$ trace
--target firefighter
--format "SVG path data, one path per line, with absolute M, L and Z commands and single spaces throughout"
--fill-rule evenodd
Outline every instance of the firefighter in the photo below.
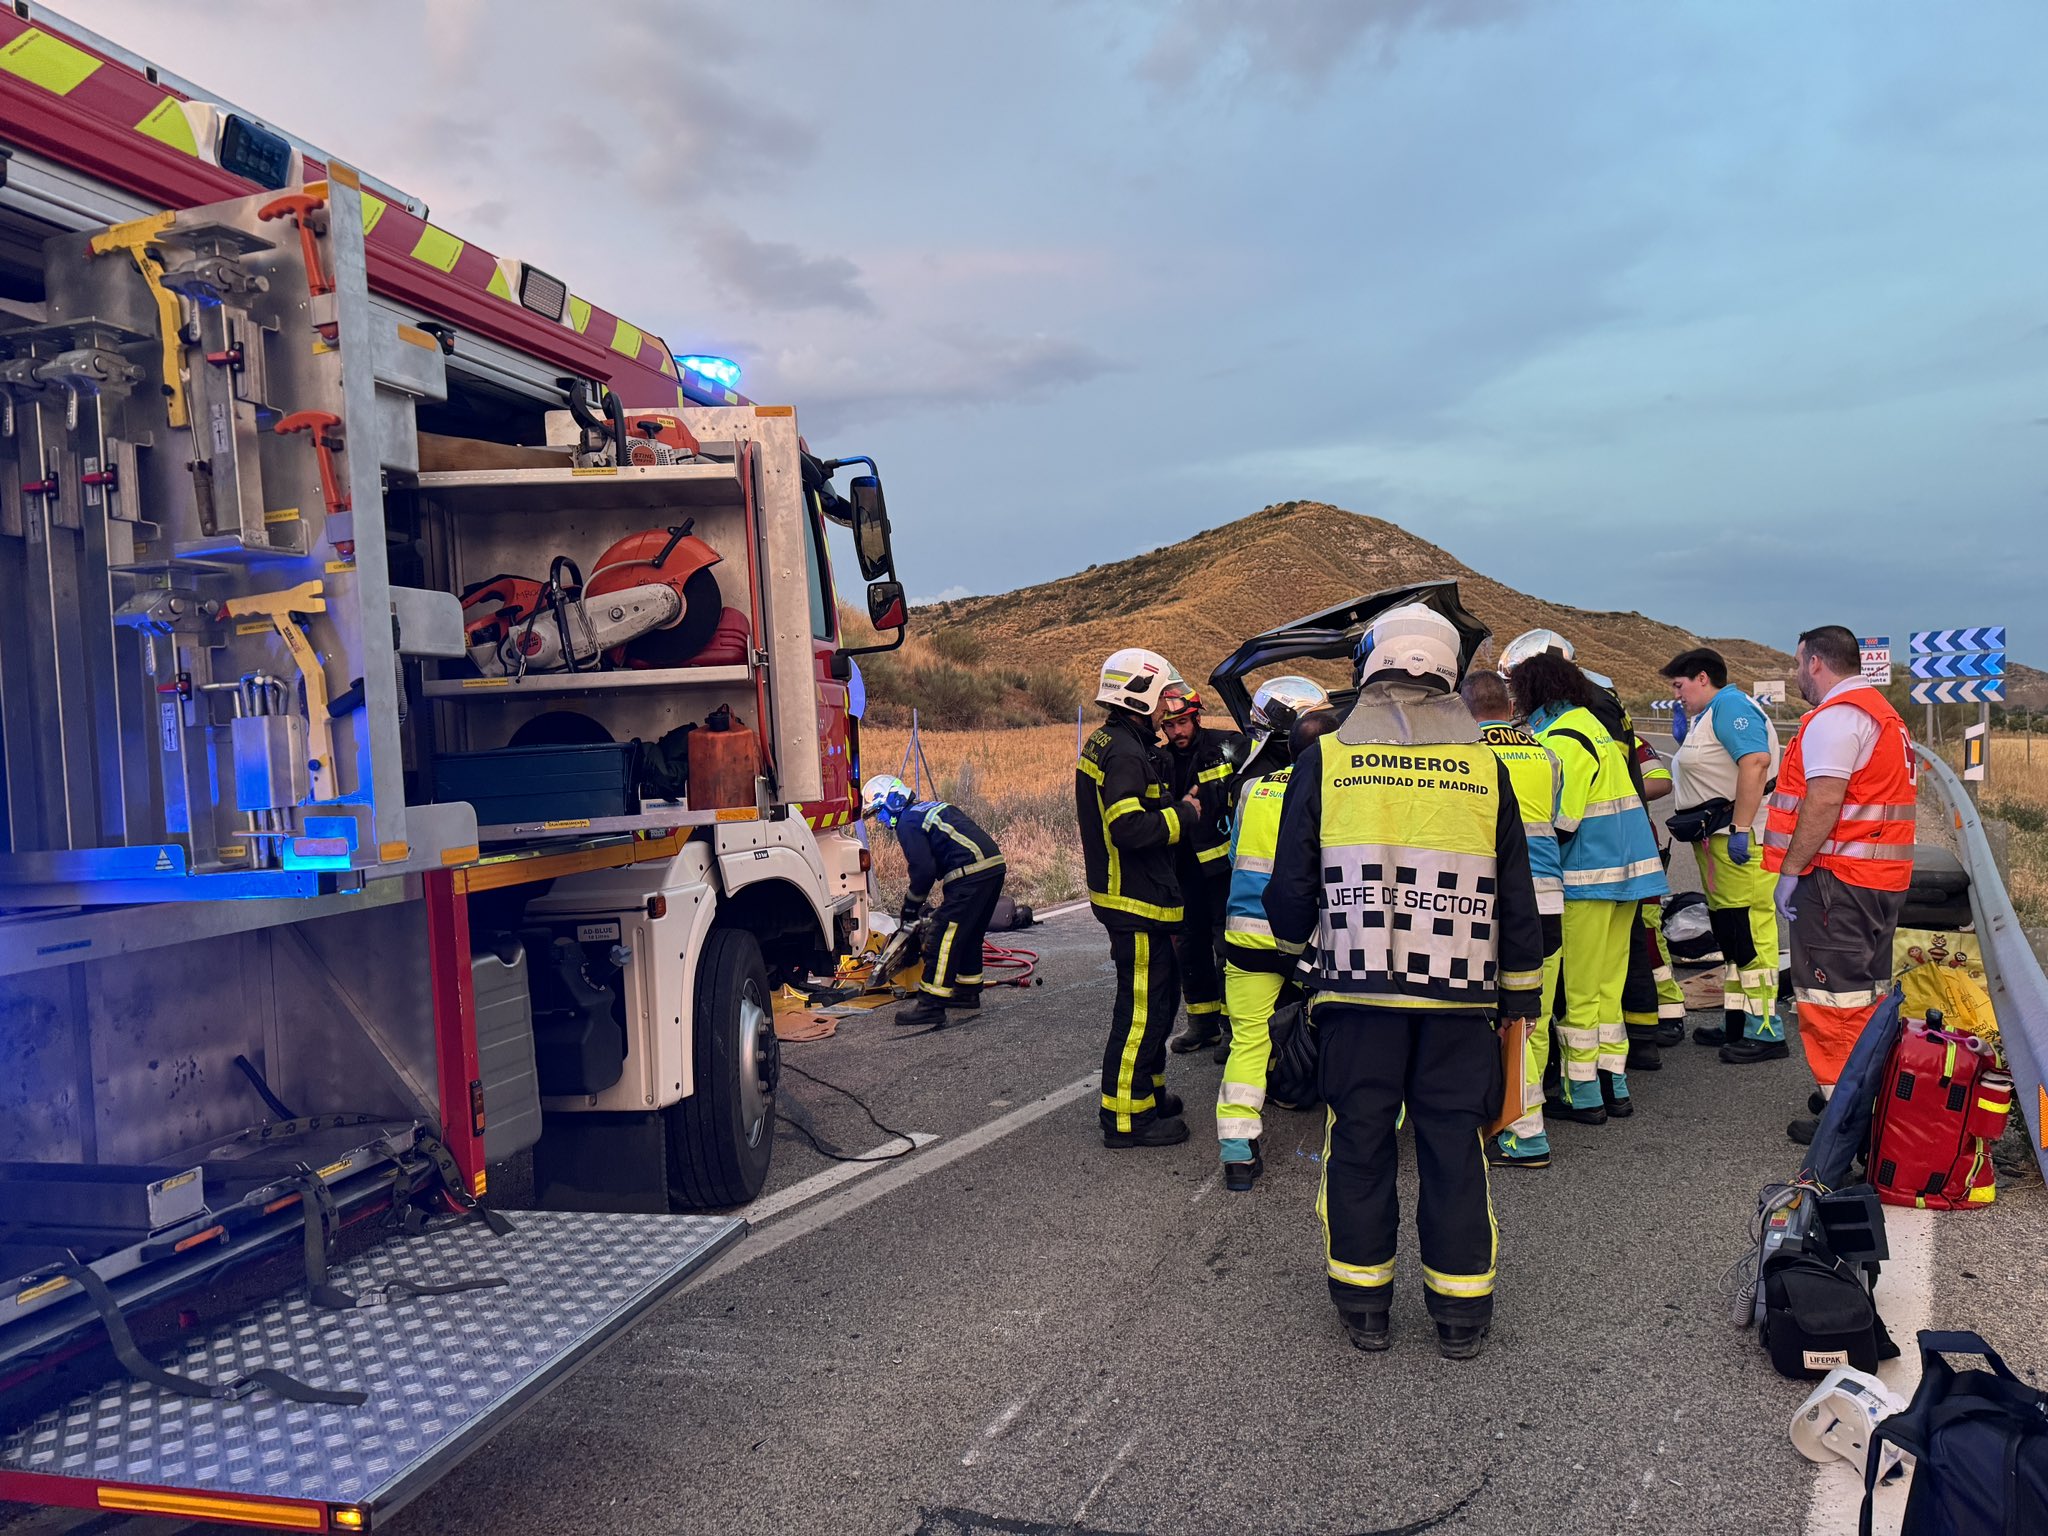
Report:
M 1669 891 L 1650 822 L 1635 788 L 1626 752 L 1600 719 L 1604 694 L 1574 662 L 1546 649 L 1516 663 L 1508 681 L 1518 710 L 1560 763 L 1562 786 L 1557 819 L 1565 887 L 1561 989 L 1564 995 L 1562 1095 L 1546 1103 L 1547 1115 L 1593 1125 L 1634 1113 L 1626 1072 L 1628 1040 L 1621 1004 L 1641 902 Z
M 1481 1132 L 1499 1106 L 1503 1089 L 1496 1019 L 1532 1019 L 1539 1005 L 1544 947 L 1520 809 L 1513 784 L 1454 690 L 1462 672 L 1459 631 L 1437 611 L 1414 603 L 1380 614 L 1358 643 L 1360 693 L 1342 725 L 1306 748 L 1291 770 L 1265 909 L 1279 952 L 1295 956 L 1315 944 L 1309 975 L 1328 1125 L 1319 1204 L 1331 1296 L 1355 1348 L 1386 1349 L 1398 1227 L 1396 1123 L 1404 1103 L 1415 1138 L 1419 1183 L 1417 1221 L 1425 1296 L 1443 1356 L 1462 1359 L 1480 1354 L 1492 1316 L 1497 1247 Z
M 1723 1063 L 1750 1064 L 1789 1057 L 1782 1020 L 1773 1012 L 1779 977 L 1779 938 L 1772 877 L 1764 867 L 1760 837 L 1766 792 L 1780 759 L 1776 729 L 1753 698 L 1728 684 L 1725 658 L 1708 647 L 1685 650 L 1661 669 L 1693 724 L 1676 757 L 1680 780 L 1674 804 L 1697 825 L 1693 847 L 1713 928 L 1724 957 L 1724 1021 L 1718 1029 L 1702 1026 L 1694 1031 L 1695 1042 L 1717 1047 Z
M 909 889 L 899 914 L 905 927 L 917 921 L 936 889 L 940 896 L 923 943 L 923 972 L 914 1002 L 896 1012 L 894 1023 L 909 1026 L 942 1026 L 947 1009 L 978 1010 L 984 981 L 982 963 L 985 934 L 1005 880 L 1005 859 L 996 841 L 956 807 L 941 801 L 917 802 L 905 782 L 892 775 L 876 775 L 863 785 L 863 813 L 896 832 L 908 867 Z
M 1198 691 L 1178 679 L 1168 687 L 1159 719 L 1169 768 L 1171 793 L 1177 799 L 1193 795 L 1200 810 L 1177 847 L 1176 872 L 1183 898 L 1184 915 L 1173 941 L 1187 1016 L 1185 1026 L 1168 1040 L 1171 1051 L 1181 1055 L 1218 1044 L 1224 1029 L 1224 994 L 1221 968 L 1224 920 L 1230 881 L 1230 835 L 1226 789 L 1233 772 L 1226 750 L 1229 737 L 1202 724 L 1203 701 Z
M 1229 1021 L 1229 1046 L 1217 1102 L 1217 1127 L 1226 1186 L 1233 1192 L 1249 1192 L 1262 1170 L 1262 1115 L 1271 1050 L 1270 1021 L 1285 992 L 1294 989 L 1295 959 L 1279 953 L 1262 905 L 1277 843 L 1281 809 L 1292 767 L 1283 766 L 1241 784 L 1234 819 L 1225 931 L 1224 993 Z M 1254 696 L 1250 715 L 1262 752 L 1272 746 L 1289 760 L 1336 723 L 1325 690 L 1305 677 L 1285 676 L 1260 685 Z
M 1799 692 L 1814 708 L 1804 716 L 1783 761 L 1776 792 L 1767 801 L 1764 866 L 1778 877 L 1774 903 L 1790 929 L 1792 972 L 1802 1046 L 1823 1101 L 1830 1096 L 1849 1054 L 1889 984 L 1894 932 L 1910 882 L 1918 790 L 1908 729 L 1884 695 L 1862 678 L 1858 638 L 1844 626 L 1825 626 L 1802 634 L 1796 655 Z M 1793 1141 L 1810 1145 L 1817 1121 L 1801 1118 L 1787 1127 Z
M 1550 1163 L 1550 1147 L 1542 1116 L 1543 1083 L 1550 1054 L 1550 1018 L 1554 1005 L 1562 949 L 1563 867 L 1554 822 L 1562 786 L 1562 772 L 1554 755 L 1525 726 L 1512 721 L 1513 708 L 1507 685 L 1497 673 L 1481 670 L 1468 673 L 1459 691 L 1479 727 L 1483 739 L 1508 772 L 1515 794 L 1527 843 L 1543 943 L 1541 998 L 1536 1025 L 1528 1031 L 1524 1068 L 1524 1113 L 1488 1145 L 1487 1158 L 1494 1166 L 1540 1168 Z
M 1166 1037 L 1177 1012 L 1180 986 L 1172 939 L 1186 915 L 1176 869 L 1176 850 L 1200 816 L 1200 795 L 1173 798 L 1169 765 L 1157 741 L 1155 720 L 1175 671 L 1163 657 L 1137 647 L 1113 653 L 1101 667 L 1097 699 L 1106 717 L 1084 744 L 1076 764 L 1076 804 L 1091 910 L 1107 930 L 1117 978 L 1112 1021 L 1102 1065 L 1100 1120 L 1105 1147 L 1169 1146 L 1188 1139 L 1181 1101 L 1165 1091 Z

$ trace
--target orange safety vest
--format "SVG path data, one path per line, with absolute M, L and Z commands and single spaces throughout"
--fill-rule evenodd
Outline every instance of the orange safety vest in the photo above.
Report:
M 1906 726 L 1888 700 L 1873 687 L 1855 688 L 1807 713 L 1786 753 L 1775 792 L 1769 797 L 1763 863 L 1769 872 L 1780 873 L 1807 788 L 1802 752 L 1806 726 L 1826 708 L 1854 707 L 1878 721 L 1880 734 L 1868 762 L 1850 776 L 1833 835 L 1822 844 L 1813 866 L 1827 869 L 1848 884 L 1873 890 L 1904 891 L 1910 886 L 1916 815 L 1916 767 Z

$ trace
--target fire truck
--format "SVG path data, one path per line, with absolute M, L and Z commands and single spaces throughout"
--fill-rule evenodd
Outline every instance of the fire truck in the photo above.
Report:
M 813 455 L 789 406 L 757 403 L 555 275 L 435 225 L 425 204 L 56 15 L 22 2 L 0 12 L 0 1065 L 0 1498 L 298 1530 L 368 1530 L 738 1237 L 768 1171 L 777 1083 L 773 993 L 867 941 L 867 850 L 857 835 L 857 738 L 827 528 L 850 529 L 878 647 L 901 642 L 906 612 L 874 462 Z M 531 1191 L 509 1217 L 492 1209 L 488 1171 L 511 1169 Z

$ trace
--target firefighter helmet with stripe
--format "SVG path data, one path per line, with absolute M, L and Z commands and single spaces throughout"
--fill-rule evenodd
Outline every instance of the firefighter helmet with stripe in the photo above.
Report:
M 1101 666 L 1096 702 L 1153 717 L 1159 712 L 1166 690 L 1178 675 L 1164 657 L 1145 649 L 1132 647 L 1114 652 Z

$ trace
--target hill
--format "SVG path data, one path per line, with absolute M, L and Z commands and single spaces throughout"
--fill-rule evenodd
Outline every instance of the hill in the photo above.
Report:
M 1489 655 L 1502 643 L 1531 628 L 1549 627 L 1572 638 L 1582 665 L 1612 677 L 1632 704 L 1669 695 L 1656 670 L 1682 649 L 1705 642 L 1728 658 L 1732 680 L 1745 687 L 1759 679 L 1792 679 L 1791 656 L 1749 640 L 1704 638 L 1637 613 L 1590 611 L 1545 601 L 1474 571 L 1441 549 L 1391 523 L 1317 502 L 1287 502 L 1149 553 L 1008 593 L 959 599 L 921 609 L 915 618 L 940 652 L 1030 657 L 1070 678 L 1076 690 L 1091 683 L 1100 659 L 1120 646 L 1142 645 L 1161 652 L 1190 678 L 1203 680 L 1220 660 L 1253 633 L 1360 594 L 1410 581 L 1445 578 L 1458 580 L 1463 603 L 1495 632 Z

